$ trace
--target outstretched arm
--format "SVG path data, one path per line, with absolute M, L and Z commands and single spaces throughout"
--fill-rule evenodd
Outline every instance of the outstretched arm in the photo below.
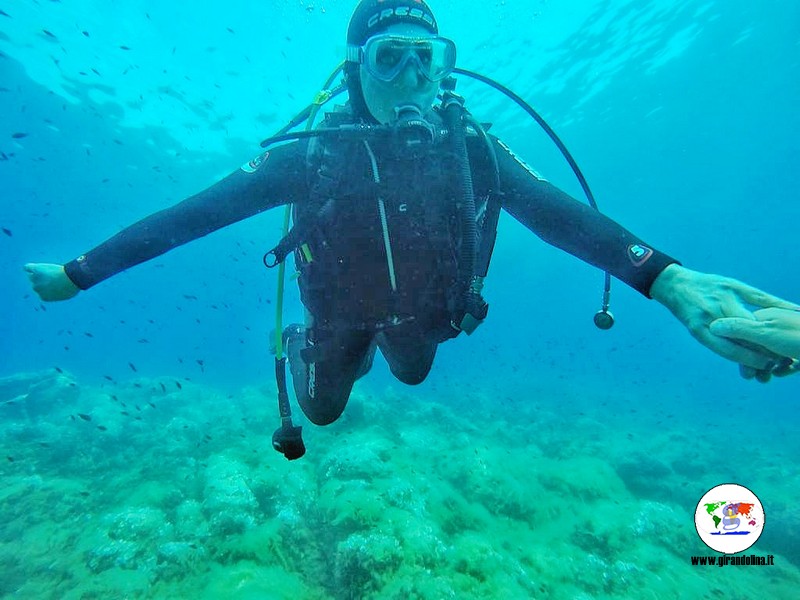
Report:
M 711 331 L 711 323 L 716 319 L 727 317 L 752 320 L 758 319 L 748 307 L 792 309 L 799 306 L 732 279 L 693 271 L 683 267 L 668 256 L 655 250 L 618 224 L 567 195 L 539 177 L 502 145 L 497 152 L 501 170 L 501 184 L 504 194 L 504 208 L 518 220 L 546 241 L 569 252 L 584 261 L 606 270 L 635 289 L 665 305 L 698 341 L 716 353 L 742 365 L 742 376 L 767 381 L 771 374 L 786 374 L 787 356 L 778 348 L 790 338 L 785 329 L 774 335 L 781 340 L 770 347 L 737 336 L 727 340 L 724 333 Z
M 546 242 L 571 254 L 583 261 L 606 271 L 646 296 L 650 296 L 651 285 L 664 268 L 677 261 L 657 249 L 585 203 L 580 202 L 542 178 L 501 142 L 497 141 L 496 153 L 500 170 L 500 182 L 504 209 L 522 224 Z
M 171 207 L 155 213 L 124 229 L 98 246 L 62 266 L 46 263 L 28 263 L 25 267 L 34 289 L 44 301 L 65 300 L 123 270 L 151 259 L 169 250 L 272 207 L 302 198 L 306 187 L 305 144 L 295 143 L 280 147 L 260 157 L 262 162 L 253 161 L 207 189 Z

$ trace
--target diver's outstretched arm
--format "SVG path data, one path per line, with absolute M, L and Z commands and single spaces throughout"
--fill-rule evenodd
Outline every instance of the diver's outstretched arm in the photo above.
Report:
M 126 227 L 104 242 L 63 265 L 46 263 L 28 263 L 24 267 L 37 294 L 45 301 L 65 300 L 126 269 L 149 260 L 181 245 L 209 234 L 231 224 L 282 204 L 302 201 L 308 196 L 306 182 L 306 146 L 295 142 L 262 154 L 210 187 L 172 206 L 152 214 Z

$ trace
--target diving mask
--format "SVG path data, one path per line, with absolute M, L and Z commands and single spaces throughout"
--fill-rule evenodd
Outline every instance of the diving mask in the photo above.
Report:
M 421 74 L 431 82 L 439 82 L 448 76 L 455 66 L 456 50 L 454 42 L 442 37 L 411 37 L 387 34 L 370 37 L 363 46 L 348 46 L 348 61 L 363 64 L 368 72 L 377 79 L 386 82 L 392 81 L 403 71 L 408 64 L 413 63 Z

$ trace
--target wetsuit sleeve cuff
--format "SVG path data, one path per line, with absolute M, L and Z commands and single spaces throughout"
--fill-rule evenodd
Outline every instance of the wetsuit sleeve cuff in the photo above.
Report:
M 679 261 L 661 252 L 654 251 L 654 255 L 648 260 L 648 264 L 646 269 L 641 270 L 633 280 L 626 282 L 632 287 L 650 299 L 652 299 L 650 292 L 652 286 L 654 282 L 658 277 L 669 265 L 673 264 L 682 265 Z
M 85 267 L 86 256 L 82 256 L 65 264 L 64 267 L 65 272 L 74 285 L 75 285 L 81 290 L 87 290 L 95 283 Z

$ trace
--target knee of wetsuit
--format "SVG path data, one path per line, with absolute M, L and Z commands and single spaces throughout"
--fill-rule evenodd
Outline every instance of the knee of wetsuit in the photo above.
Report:
M 398 380 L 402 383 L 409 385 L 419 385 L 427 378 L 428 372 L 393 372 L 393 373 Z
M 415 364 L 407 364 L 397 363 L 393 361 L 389 361 L 389 366 L 392 373 L 400 382 L 409 385 L 419 385 L 426 379 L 430 371 L 432 364 L 432 356 L 431 359 L 419 362 Z
M 342 415 L 347 403 L 347 398 L 339 399 L 335 402 L 330 401 L 324 402 L 320 402 L 316 399 L 306 398 L 298 398 L 298 402 L 304 414 L 314 425 L 323 426 L 334 423 Z

